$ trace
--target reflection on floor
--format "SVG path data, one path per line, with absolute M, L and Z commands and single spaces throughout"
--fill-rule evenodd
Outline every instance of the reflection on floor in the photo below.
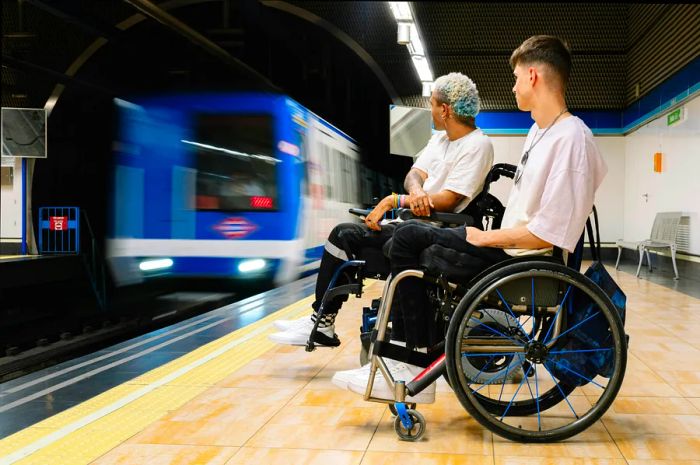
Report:
M 606 415 L 587 431 L 562 443 L 529 445 L 510 442 L 492 434 L 468 416 L 444 381 L 439 384 L 436 404 L 418 407 L 429 423 L 426 437 L 416 444 L 399 441 L 394 432 L 390 413 L 384 405 L 364 402 L 361 396 L 335 388 L 330 381 L 334 371 L 358 367 L 360 308 L 381 293 L 381 283 L 371 284 L 362 299 L 350 299 L 340 316 L 336 327 L 343 343 L 339 349 L 319 349 L 309 354 L 300 347 L 277 346 L 263 342 L 272 329 L 267 324 L 219 347 L 205 347 L 185 356 L 179 365 L 161 367 L 99 396 L 92 406 L 89 401 L 0 441 L 0 457 L 13 450 L 12 444 L 22 444 L 72 429 L 61 439 L 65 444 L 50 451 L 39 452 L 15 463 L 93 463 L 102 465 L 141 464 L 384 464 L 630 464 L 700 464 L 700 300 L 622 272 L 611 272 L 628 296 L 627 331 L 632 337 L 626 379 L 616 401 Z M 131 395 L 135 400 L 114 412 L 84 427 L 75 426 L 86 414 L 106 408 Z M 271 318 L 304 315 L 308 310 L 309 298 L 299 305 L 281 312 Z M 208 357 L 205 364 L 188 372 L 184 369 L 197 363 L 198 357 Z
M 643 266 L 640 271 L 640 279 L 650 281 L 668 288 L 693 297 L 700 298 L 700 280 L 696 274 L 688 273 L 681 266 L 680 279 L 675 280 L 672 268 L 668 265 L 664 264 L 659 268 L 652 258 L 654 265 L 653 271 L 649 272 L 647 268 Z M 620 270 L 635 275 L 638 264 L 623 260 L 620 264 Z M 605 261 L 606 267 L 613 269 L 615 260 Z

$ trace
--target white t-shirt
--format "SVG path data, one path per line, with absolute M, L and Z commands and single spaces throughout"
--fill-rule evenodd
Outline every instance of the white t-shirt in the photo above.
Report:
M 607 171 L 607 167 L 594 141 L 592 133 L 582 120 L 572 115 L 556 123 L 532 149 L 522 171 L 520 182 L 512 188 L 500 228 L 516 228 L 525 225 L 532 234 L 569 252 L 573 252 L 585 226 L 586 221 L 592 210 L 595 192 L 600 185 Z M 543 132 L 535 123 L 530 129 L 523 148 L 523 154 Z M 552 248 L 535 250 L 519 249 L 505 249 L 512 256 L 547 253 Z
M 473 198 L 481 192 L 485 178 L 493 163 L 493 148 L 491 140 L 478 128 L 468 134 L 451 142 L 444 131 L 438 132 L 432 136 L 413 166 L 429 175 L 422 186 L 426 193 L 435 194 L 447 190 L 466 196 L 454 209 L 453 212 L 459 212 L 465 208 Z

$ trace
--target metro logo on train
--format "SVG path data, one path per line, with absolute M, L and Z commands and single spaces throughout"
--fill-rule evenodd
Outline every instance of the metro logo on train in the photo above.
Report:
M 229 217 L 213 227 L 217 231 L 229 239 L 240 239 L 250 234 L 258 229 L 256 225 L 241 217 Z

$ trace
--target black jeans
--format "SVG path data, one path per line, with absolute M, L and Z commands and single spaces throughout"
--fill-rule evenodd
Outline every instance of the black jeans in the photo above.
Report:
M 398 225 L 394 232 L 390 253 L 392 277 L 405 270 L 419 268 L 419 258 L 421 253 L 433 243 L 469 255 L 470 270 L 474 276 L 492 265 L 510 258 L 502 249 L 474 246 L 466 241 L 466 231 L 465 227 L 449 228 L 439 228 L 426 223 L 415 221 L 408 221 Z M 435 309 L 431 308 L 427 294 L 425 281 L 417 278 L 406 278 L 400 282 L 397 288 L 397 295 L 400 305 L 395 307 L 399 314 L 392 314 L 392 340 L 405 340 L 408 347 L 430 347 L 445 339 L 441 327 L 436 321 Z
M 336 226 L 331 232 L 325 245 L 317 280 L 315 291 L 315 301 L 312 305 L 313 309 L 317 311 L 325 293 L 337 269 L 347 260 L 366 260 L 370 274 L 384 267 L 388 273 L 388 261 L 382 254 L 382 247 L 392 236 L 395 228 L 394 224 L 383 225 L 381 231 L 370 230 L 364 223 L 343 223 Z M 337 314 L 343 302 L 347 300 L 348 296 L 338 296 L 325 304 L 323 314 Z M 350 281 L 345 274 L 340 275 L 334 286 L 346 284 Z

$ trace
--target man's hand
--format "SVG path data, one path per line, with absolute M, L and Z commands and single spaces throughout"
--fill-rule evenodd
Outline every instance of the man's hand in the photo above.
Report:
M 486 232 L 474 227 L 468 226 L 466 228 L 466 241 L 471 244 L 475 246 L 480 247 L 484 246 L 483 240 Z
M 390 195 L 384 198 L 366 217 L 364 221 L 368 228 L 372 230 L 379 231 L 381 230 L 379 223 L 383 218 L 385 213 L 393 208 L 393 196 Z
M 429 216 L 431 209 L 435 207 L 429 195 L 422 189 L 415 189 L 411 194 L 408 199 L 410 208 L 412 212 L 415 216 Z

